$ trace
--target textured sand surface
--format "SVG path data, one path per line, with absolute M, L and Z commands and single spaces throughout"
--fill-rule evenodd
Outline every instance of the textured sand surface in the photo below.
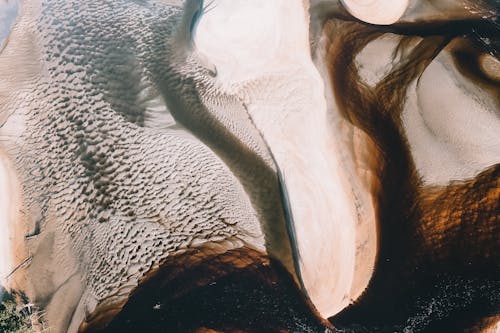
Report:
M 199 140 L 174 123 L 160 91 L 164 83 L 169 93 L 193 87 L 179 82 L 179 73 L 165 74 L 170 69 L 163 61 L 169 58 L 164 41 L 173 40 L 172 34 L 181 23 L 182 13 L 179 8 L 160 4 L 154 9 L 131 2 L 114 3 L 117 8 L 109 8 L 106 4 L 54 1 L 43 5 L 37 1 L 25 1 L 7 46 L 0 54 L 0 118 L 2 122 L 0 141 L 22 187 L 23 201 L 18 214 L 23 223 L 14 232 L 23 236 L 22 244 L 33 257 L 10 277 L 8 284 L 24 291 L 31 300 L 46 309 L 44 318 L 55 332 L 76 332 L 81 321 L 98 306 L 116 309 L 120 307 L 145 273 L 158 266 L 166 257 L 203 244 L 224 251 L 247 245 L 265 253 L 264 238 L 257 216 L 241 183 L 215 153 Z M 203 109 L 195 97 L 185 91 L 192 109 Z M 163 120 L 159 129 L 148 125 L 154 120 L 151 114 Z M 157 82 L 156 74 L 171 81 Z M 158 48 L 153 51 L 146 49 L 153 44 Z M 149 34 L 144 29 L 144 23 L 149 24 Z M 25 258 L 13 262 L 16 267 Z M 106 20 L 106 15 L 120 19 Z M 148 39 L 158 39 L 156 45 Z M 137 70 L 130 72 L 133 63 Z

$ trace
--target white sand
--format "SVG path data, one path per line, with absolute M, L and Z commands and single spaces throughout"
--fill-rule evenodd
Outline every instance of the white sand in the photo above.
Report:
M 313 303 L 324 317 L 333 315 L 349 303 L 354 272 L 356 212 L 350 186 L 343 168 L 342 152 L 339 148 L 337 135 L 328 120 L 323 81 L 311 59 L 308 41 L 309 26 L 302 0 L 253 0 L 218 0 L 214 9 L 201 18 L 196 37 L 197 49 L 217 67 L 220 83 L 229 90 L 237 91 L 247 103 L 249 113 L 269 145 L 284 176 L 294 219 L 300 263 L 301 276 L 307 292 Z
M 428 67 L 424 72 L 419 81 L 411 86 L 408 91 L 408 97 L 403 116 L 404 126 L 415 162 L 419 172 L 426 184 L 446 185 L 449 181 L 471 178 L 486 168 L 500 161 L 500 120 L 496 104 L 492 97 L 471 82 L 458 72 L 451 58 L 446 52 L 442 52 Z
M 289 58 L 300 58 L 307 59 L 309 51 L 304 43 L 305 15 L 301 1 L 293 1 L 279 0 L 275 1 L 261 0 L 217 0 L 211 7 L 216 6 L 202 17 L 198 26 L 195 38 L 195 42 L 199 51 L 206 56 L 217 68 L 219 80 L 225 84 L 231 84 L 259 77 L 272 70 L 279 63 L 286 67 L 293 61 Z
M 5 124 L 0 123 L 0 142 L 3 146 L 0 149 L 0 285 L 9 288 L 11 280 L 6 278 L 26 259 L 23 246 L 19 244 L 20 237 L 24 238 L 25 231 L 20 222 L 21 218 L 20 210 L 21 204 L 21 191 L 13 164 L 6 150 L 11 149 L 13 145 L 6 144 L 8 139 L 23 131 L 21 122 L 22 117 L 12 116 Z M 0 107 L 0 122 L 2 119 L 2 111 Z
M 13 191 L 10 173 L 6 158 L 0 153 L 0 285 L 5 285 L 5 278 L 13 270 L 13 248 L 11 240 L 12 227 L 10 223 L 12 219 L 11 215 L 13 202 L 12 198 L 13 196 Z
M 418 81 L 410 85 L 403 115 L 403 123 L 418 171 L 426 184 L 445 185 L 454 180 L 470 178 L 486 168 L 500 161 L 500 124 L 494 99 L 458 71 L 449 55 L 444 51 L 430 64 Z M 399 62 L 404 55 L 395 53 L 400 37 L 389 33 L 369 43 L 355 58 L 361 79 L 373 87 L 392 70 L 393 65 Z M 491 56 L 486 55 L 481 58 L 483 69 L 491 78 L 500 73 L 499 66 Z
M 367 23 L 383 25 L 389 25 L 398 21 L 404 14 L 409 4 L 409 0 L 340 0 L 349 12 L 355 17 Z
M 394 50 L 400 40 L 399 36 L 391 34 L 386 34 L 367 44 L 355 57 L 355 63 L 361 79 L 367 84 L 371 86 L 374 86 L 382 80 L 391 70 L 394 64 Z

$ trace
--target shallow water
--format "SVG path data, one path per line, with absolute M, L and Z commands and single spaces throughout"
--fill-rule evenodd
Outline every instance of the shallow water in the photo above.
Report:
M 14 0 L 0 0 L 0 49 L 2 48 L 4 43 L 10 32 L 12 26 L 19 11 L 19 5 L 18 1 Z

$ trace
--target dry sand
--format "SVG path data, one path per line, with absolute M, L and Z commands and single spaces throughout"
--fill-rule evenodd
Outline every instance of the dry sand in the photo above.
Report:
M 197 50 L 205 55 L 217 68 L 221 85 L 229 91 L 236 91 L 246 103 L 250 116 L 268 144 L 280 169 L 287 189 L 293 217 L 300 274 L 306 292 L 322 316 L 327 317 L 336 313 L 351 302 L 357 254 L 356 246 L 358 215 L 350 171 L 346 171 L 352 160 L 341 149 L 341 133 L 339 119 L 332 121 L 328 113 L 324 90 L 324 83 L 311 59 L 309 44 L 309 24 L 303 2 L 286 0 L 269 2 L 264 0 L 250 3 L 246 1 L 221 0 L 215 2 L 215 8 L 202 17 L 196 39 Z M 358 294 L 364 287 L 356 287 L 353 293 Z M 362 202 L 370 206 L 372 202 Z M 369 265 L 370 258 L 364 264 Z

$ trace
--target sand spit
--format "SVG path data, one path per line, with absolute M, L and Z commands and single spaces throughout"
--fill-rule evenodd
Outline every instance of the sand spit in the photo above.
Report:
M 353 164 L 352 155 L 341 150 L 341 119 L 331 119 L 327 108 L 322 80 L 311 59 L 309 48 L 309 22 L 302 1 L 262 1 L 258 3 L 242 1 L 222 1 L 215 1 L 215 8 L 202 17 L 196 39 L 197 49 L 215 65 L 221 85 L 229 91 L 235 91 L 243 100 L 254 123 L 267 143 L 281 172 L 288 194 L 296 239 L 297 265 L 304 289 L 322 316 L 334 315 L 355 298 L 351 293 L 356 263 L 356 235 L 359 215 L 373 222 L 371 199 L 356 197 L 356 191 L 363 192 L 355 175 L 346 171 Z M 354 288 L 356 295 L 362 288 Z M 259 25 L 251 24 L 255 20 L 259 21 Z M 373 238 L 371 251 L 375 242 Z

